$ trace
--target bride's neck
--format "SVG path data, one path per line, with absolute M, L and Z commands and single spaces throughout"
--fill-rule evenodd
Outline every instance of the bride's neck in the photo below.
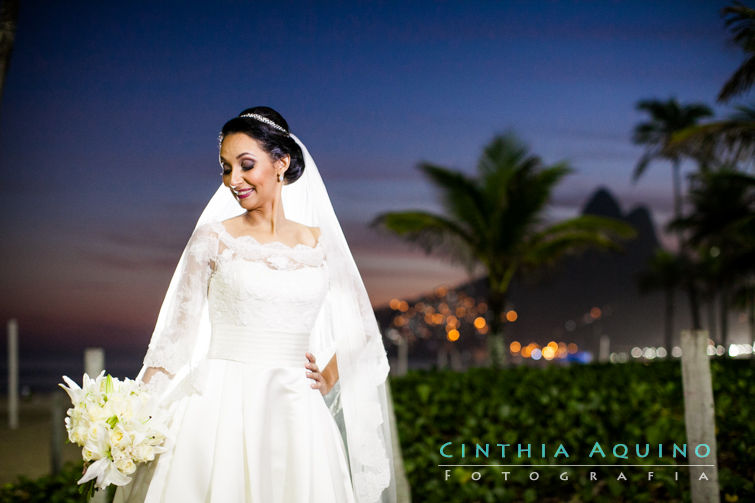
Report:
M 248 226 L 262 231 L 271 235 L 275 235 L 286 226 L 287 221 L 282 206 L 278 205 L 277 209 L 267 208 L 267 211 L 260 209 L 247 210 L 241 217 L 242 221 Z

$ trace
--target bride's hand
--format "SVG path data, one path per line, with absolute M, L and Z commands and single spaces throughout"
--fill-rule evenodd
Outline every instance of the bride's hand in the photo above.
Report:
M 143 375 L 142 380 L 145 384 L 149 384 L 152 378 L 157 374 L 163 374 L 168 377 L 172 379 L 173 375 L 167 372 L 164 368 L 160 367 L 148 367 Z
M 322 374 L 315 362 L 315 356 L 309 352 L 304 353 L 309 361 L 305 366 L 308 370 L 306 373 L 307 377 L 312 379 L 316 382 L 310 385 L 311 387 L 319 389 L 323 396 L 329 392 L 332 386 Z
M 151 393 L 157 394 L 168 386 L 173 376 L 161 367 L 148 367 L 143 375 L 142 380 L 144 389 Z

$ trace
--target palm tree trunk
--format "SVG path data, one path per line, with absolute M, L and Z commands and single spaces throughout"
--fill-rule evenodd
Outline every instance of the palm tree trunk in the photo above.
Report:
M 665 345 L 669 359 L 671 356 L 673 341 L 673 326 L 674 304 L 674 288 L 669 286 L 666 290 L 664 334 Z
M 751 337 L 750 343 L 751 347 L 755 342 L 755 290 L 751 290 L 749 297 L 748 309 L 749 313 L 749 321 Z
M 696 286 L 693 284 L 687 284 L 687 291 L 692 319 L 693 330 L 701 330 L 702 328 L 700 319 L 700 315 L 699 296 Z
M 675 159 L 672 166 L 672 177 L 674 208 L 674 218 L 677 219 L 681 216 L 682 212 L 681 186 L 680 165 L 680 159 Z M 677 231 L 678 243 L 680 250 L 683 245 L 683 232 L 681 229 Z
M 504 324 L 501 318 L 504 311 L 505 301 L 505 295 L 494 288 L 490 288 L 489 293 L 489 308 L 491 312 L 491 318 L 488 337 L 488 347 L 491 363 L 494 368 L 502 368 L 507 366 L 507 362 L 503 329 Z
M 716 313 L 716 291 L 711 291 L 709 299 L 706 304 L 708 313 L 707 313 L 709 329 L 710 338 L 714 341 L 718 342 L 717 320 Z
M 720 293 L 720 315 L 721 337 L 721 343 L 724 347 L 728 351 L 728 310 L 729 312 L 728 303 L 729 305 L 728 296 L 728 288 L 724 281 L 721 286 Z
M 696 278 L 688 278 L 686 288 L 690 305 L 690 309 L 692 320 L 693 330 L 702 330 L 700 311 L 699 293 L 694 282 Z M 681 189 L 680 166 L 680 162 L 677 158 L 673 163 L 673 183 L 674 207 L 675 219 L 682 215 L 680 187 Z M 679 255 L 688 256 L 683 234 L 683 230 L 679 228 L 677 235 L 679 246 Z M 692 263 L 692 259 L 688 259 L 687 263 Z

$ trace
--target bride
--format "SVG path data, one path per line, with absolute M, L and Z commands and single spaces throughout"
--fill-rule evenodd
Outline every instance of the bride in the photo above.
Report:
M 386 388 L 389 367 L 381 335 L 364 286 L 316 165 L 303 143 L 289 129 L 287 121 L 273 109 L 261 106 L 247 109 L 224 124 L 218 139 L 222 183 L 202 213 L 182 254 L 167 291 L 139 376 L 159 399 L 160 407 L 169 415 L 168 450 L 137 470 L 131 484 L 117 488 L 115 502 L 238 502 L 261 503 L 348 502 L 396 502 L 392 444 Z

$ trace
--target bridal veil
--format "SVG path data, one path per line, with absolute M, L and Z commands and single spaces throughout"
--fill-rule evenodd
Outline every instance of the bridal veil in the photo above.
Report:
M 296 181 L 282 186 L 282 204 L 287 219 L 321 228 L 320 239 L 326 255 L 330 272 L 328 292 L 310 338 L 310 351 L 315 354 L 318 367 L 322 369 L 334 353 L 337 357 L 339 380 L 325 397 L 331 413 L 338 421 L 344 440 L 357 502 L 363 503 L 396 503 L 396 488 L 386 380 L 389 366 L 381 334 L 364 285 L 315 162 L 299 138 L 290 134 L 301 148 L 305 163 L 304 171 Z M 161 307 L 145 361 L 138 378 L 142 377 L 147 367 L 168 361 L 176 374 L 154 388 L 166 405 L 192 393 L 204 393 L 206 382 L 203 366 L 210 340 L 211 329 L 206 301 L 190 307 L 202 312 L 192 334 L 175 335 L 168 322 L 184 300 L 180 286 L 189 272 L 190 249 L 198 228 L 205 223 L 227 219 L 245 212 L 222 182 L 197 220 L 192 237 L 182 253 Z M 306 360 L 302 354 L 302 368 Z

